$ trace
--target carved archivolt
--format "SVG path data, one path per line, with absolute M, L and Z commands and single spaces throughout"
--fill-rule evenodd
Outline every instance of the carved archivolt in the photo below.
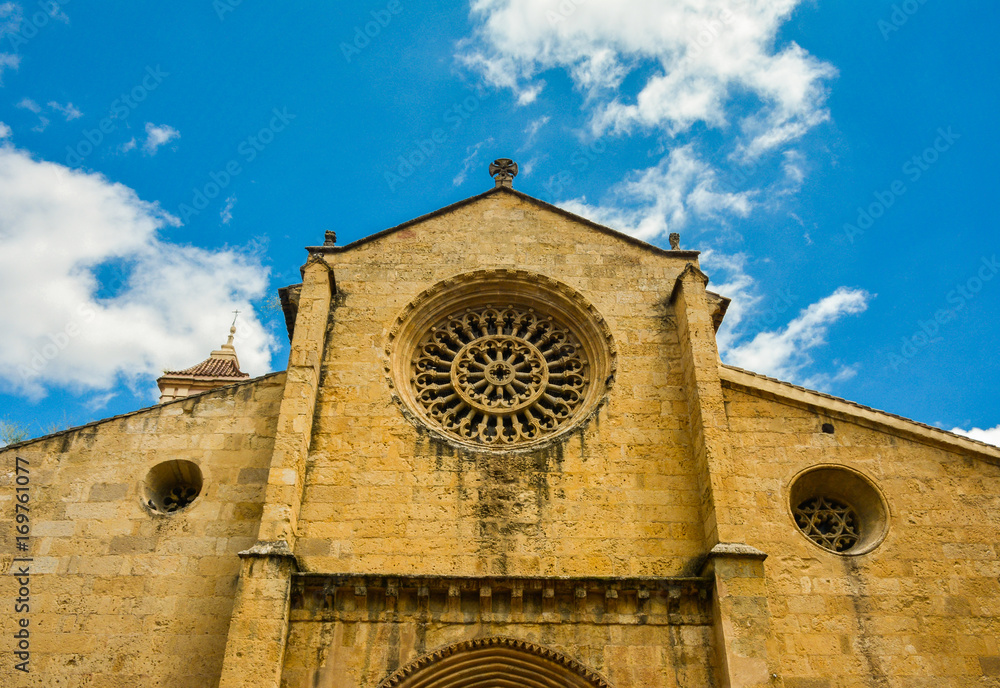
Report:
M 404 311 L 391 331 L 387 348 L 389 376 L 401 402 L 423 423 L 453 440 L 485 447 L 512 448 L 550 439 L 576 424 L 602 400 L 614 376 L 614 346 L 604 319 L 572 289 L 551 279 L 521 271 L 479 271 L 443 282 L 424 293 Z
M 465 641 L 430 653 L 399 669 L 381 683 L 378 688 L 491 688 L 500 685 L 528 688 L 550 688 L 555 685 L 570 688 L 609 688 L 609 684 L 601 676 L 559 652 L 525 641 L 501 637 L 492 637 Z

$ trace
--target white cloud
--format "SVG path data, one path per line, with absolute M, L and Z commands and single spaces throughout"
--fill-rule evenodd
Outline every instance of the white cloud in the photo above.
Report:
M 973 428 L 970 430 L 966 430 L 959 428 L 953 428 L 951 432 L 971 438 L 991 445 L 1000 446 L 1000 425 L 987 429 Z
M 57 111 L 63 115 L 66 121 L 70 121 L 82 117 L 83 113 L 70 102 L 62 105 L 55 101 L 50 101 L 48 104 L 49 107 Z
M 826 118 L 824 82 L 837 74 L 831 66 L 816 59 L 794 43 L 775 49 L 777 31 L 801 0 L 761 0 L 735 3 L 723 0 L 473 0 L 471 11 L 477 27 L 474 39 L 463 44 L 461 58 L 495 86 L 512 89 L 523 101 L 532 102 L 545 84 L 536 77 L 547 69 L 564 68 L 592 104 L 592 126 L 596 134 L 606 131 L 627 132 L 636 127 L 660 129 L 674 135 L 699 122 L 724 129 L 735 116 L 741 136 L 739 151 L 753 157 L 792 140 Z M 641 69 L 646 74 L 634 98 L 618 92 L 626 76 Z M 726 108 L 750 94 L 760 102 L 758 109 L 750 114 L 729 113 Z
M 710 289 L 731 299 L 724 321 L 717 334 L 717 342 L 721 358 L 730 364 L 797 383 L 809 388 L 827 390 L 857 374 L 858 366 L 835 361 L 836 373 L 806 372 L 813 361 L 807 351 L 825 343 L 825 336 L 830 327 L 844 316 L 862 313 L 873 296 L 864 291 L 842 287 L 829 296 L 803 310 L 785 327 L 776 330 L 770 329 L 776 322 L 786 320 L 786 314 L 794 312 L 798 296 L 787 288 L 772 290 L 765 297 L 747 268 L 750 259 L 743 253 L 728 255 L 709 248 L 700 255 L 700 265 L 714 277 Z M 747 330 L 753 328 L 758 332 L 747 342 Z
M 27 110 L 38 115 L 39 123 L 30 130 L 40 133 L 44 132 L 50 122 L 48 118 L 40 114 L 42 109 L 36 102 L 29 98 L 25 97 L 17 103 L 16 107 Z
M 730 353 L 736 364 L 787 378 L 802 378 L 811 360 L 806 352 L 821 343 L 830 325 L 844 315 L 864 311 L 869 297 L 865 292 L 843 288 L 809 308 L 780 331 L 761 332 L 743 345 L 750 315 L 760 313 L 764 300 L 747 269 L 750 259 L 741 253 L 719 251 L 720 232 L 704 235 L 705 226 L 727 230 L 733 220 L 761 211 L 777 212 L 788 195 L 799 192 L 810 169 L 807 159 L 793 144 L 829 117 L 826 103 L 828 83 L 838 74 L 833 66 L 815 58 L 793 42 L 779 39 L 779 30 L 804 0 L 472 0 L 473 35 L 458 46 L 458 59 L 494 87 L 513 91 L 522 103 L 535 102 L 546 84 L 542 76 L 555 69 L 565 72 L 579 93 L 590 141 L 614 137 L 644 137 L 643 145 L 659 158 L 654 165 L 632 171 L 599 200 L 580 197 L 557 201 L 565 208 L 648 241 L 661 239 L 671 232 L 689 230 L 704 250 L 705 266 L 724 275 L 713 289 L 734 299 L 719 337 L 720 350 Z M 852 375 L 855 368 L 841 364 L 834 375 L 814 374 L 806 379 L 823 386 Z
M 122 144 L 117 147 L 117 152 L 124 154 L 129 152 L 137 147 L 137 141 L 135 137 L 132 137 L 130 140 Z
M 17 69 L 20 63 L 20 59 L 17 55 L 9 53 L 0 53 L 0 85 L 2 85 L 4 71 L 8 69 Z
M 814 375 L 803 378 L 802 373 L 812 362 L 809 351 L 824 344 L 826 335 L 830 327 L 846 315 L 854 315 L 866 310 L 872 295 L 863 290 L 840 287 L 834 293 L 807 307 L 785 327 L 777 330 L 760 332 L 751 341 L 730 347 L 724 352 L 723 357 L 726 362 L 742 368 L 781 379 L 822 388 L 853 376 L 857 370 L 851 366 L 842 366 L 835 375 Z
M 48 4 L 47 10 L 50 16 L 58 20 L 68 24 L 69 22 L 69 17 L 63 10 L 62 4 L 64 4 L 69 0 L 65 0 L 61 4 L 58 2 L 44 3 L 43 8 Z
M 453 179 L 453 186 L 460 186 L 466 179 L 469 173 L 475 165 L 479 155 L 480 151 L 484 145 L 492 144 L 495 140 L 491 137 L 466 148 L 467 154 L 463 162 L 462 168 Z
M 13 2 L 4 2 L 0 4 L 0 36 L 9 33 L 16 33 L 22 21 L 22 12 L 20 6 Z
M 784 152 L 783 181 L 756 184 L 743 178 L 744 189 L 719 190 L 720 170 L 699 149 L 702 129 L 716 129 L 726 138 L 722 148 L 713 143 L 725 165 L 756 168 L 764 154 L 777 153 L 827 118 L 826 83 L 837 74 L 832 66 L 813 57 L 794 43 L 778 44 L 778 31 L 802 0 L 756 0 L 752 2 L 725 0 L 472 0 L 473 36 L 460 43 L 458 59 L 495 87 L 513 90 L 522 102 L 534 102 L 546 83 L 539 76 L 552 69 L 564 70 L 581 93 L 590 137 L 640 135 L 657 137 L 655 146 L 669 149 L 656 166 L 631 172 L 599 206 L 580 198 L 559 202 L 570 209 L 651 241 L 698 218 L 746 217 L 755 205 L 771 208 L 780 196 L 796 192 L 803 182 L 806 166 L 797 152 Z
M 155 125 L 148 121 L 145 126 L 147 137 L 143 145 L 143 151 L 150 155 L 155 155 L 159 148 L 171 141 L 180 138 L 180 133 L 175 129 L 168 125 Z
M 26 109 L 36 114 L 41 113 L 41 107 L 34 101 L 27 97 L 23 97 L 19 103 L 15 106 L 22 109 Z
M 519 174 L 523 174 L 529 176 L 537 164 L 547 156 L 534 156 L 526 161 L 522 164 L 519 163 Z
M 86 409 L 92 413 L 103 409 L 120 393 L 113 391 L 109 392 L 99 393 L 86 400 L 83 404 Z
M 0 122 L 0 140 L 2 140 L 11 137 L 12 131 L 9 126 L 2 122 Z
M 731 299 L 722 326 L 717 334 L 717 344 L 721 353 L 727 352 L 739 337 L 748 314 L 756 312 L 762 300 L 757 288 L 756 282 L 747 272 L 748 257 L 742 253 L 728 255 L 712 249 L 701 252 L 700 261 L 701 267 L 711 275 L 713 281 L 709 289 Z
M 550 120 L 550 116 L 546 115 L 533 120 L 529 124 L 525 129 L 524 132 L 527 136 L 526 140 L 521 150 L 527 149 L 533 145 L 539 132 Z
M 10 145 L 0 148 L 0 282 L 0 320 L 6 325 L 0 344 L 0 389 L 37 398 L 54 386 L 106 392 L 122 381 L 146 386 L 165 369 L 185 367 L 203 360 L 226 336 L 232 309 L 240 309 L 242 333 L 236 344 L 243 368 L 254 375 L 268 372 L 275 342 L 254 313 L 252 302 L 266 293 L 268 273 L 255 254 L 233 249 L 209 250 L 166 242 L 159 235 L 160 229 L 180 223 L 157 205 L 140 200 L 133 190 L 102 177 L 33 158 Z
M 787 187 L 784 193 L 796 193 L 801 187 L 806 175 L 805 165 L 806 167 L 805 157 L 799 150 L 785 150 L 782 155 L 782 167 Z
M 233 195 L 226 198 L 224 206 L 220 213 L 220 217 L 222 224 L 229 224 L 232 219 L 232 211 L 235 206 L 237 199 L 236 195 Z
M 4 2 L 0 4 L 0 39 L 4 39 L 8 34 L 12 35 L 17 33 L 22 21 L 22 12 L 20 6 L 12 2 Z M 0 52 L 0 86 L 3 82 L 3 74 L 6 69 L 16 69 L 19 65 L 20 59 L 16 54 Z
M 13 2 L 1 2 L 0 7 L 0 41 L 7 43 L 16 50 L 16 45 L 25 43 L 27 39 L 25 35 L 21 33 L 21 28 L 24 23 L 24 15 L 20 5 Z M 14 53 L 8 53 L 0 52 L 0 87 L 3 82 L 3 74 L 6 69 L 17 69 L 20 63 L 20 57 Z M 38 5 L 52 17 L 61 21 L 68 23 L 69 19 L 58 2 L 39 2 Z M 42 20 L 36 20 L 32 25 L 37 33 L 37 23 Z
M 725 212 L 745 218 L 753 206 L 750 192 L 730 193 L 719 190 L 715 170 L 695 156 L 692 145 L 673 149 L 656 167 L 634 172 L 626 180 L 613 187 L 611 204 L 597 206 L 589 204 L 582 198 L 561 202 L 561 206 L 573 212 L 646 240 L 652 240 L 683 227 L 691 217 L 711 218 Z

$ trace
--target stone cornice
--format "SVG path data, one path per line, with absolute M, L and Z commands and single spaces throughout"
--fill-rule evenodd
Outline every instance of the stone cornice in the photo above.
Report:
M 703 577 L 581 578 L 404 576 L 298 573 L 293 577 L 292 604 L 292 621 L 327 621 L 398 620 L 409 617 L 430 618 L 443 623 L 467 624 L 486 623 L 584 623 L 634 625 L 707 625 L 711 623 L 710 598 L 712 579 Z

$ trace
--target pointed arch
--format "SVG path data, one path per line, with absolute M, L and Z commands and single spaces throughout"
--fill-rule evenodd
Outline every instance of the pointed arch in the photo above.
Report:
M 611 688 L 605 679 L 576 661 L 554 650 L 526 641 L 502 637 L 489 637 L 465 641 L 442 648 L 421 657 L 399 669 L 379 684 L 379 688 L 553 688 Z

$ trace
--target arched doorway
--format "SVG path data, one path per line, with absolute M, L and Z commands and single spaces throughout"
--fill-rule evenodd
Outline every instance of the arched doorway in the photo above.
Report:
M 600 676 L 577 662 L 553 650 L 525 641 L 501 637 L 492 637 L 466 641 L 440 649 L 422 657 L 399 669 L 381 683 L 379 688 L 610 688 L 609 684 Z

